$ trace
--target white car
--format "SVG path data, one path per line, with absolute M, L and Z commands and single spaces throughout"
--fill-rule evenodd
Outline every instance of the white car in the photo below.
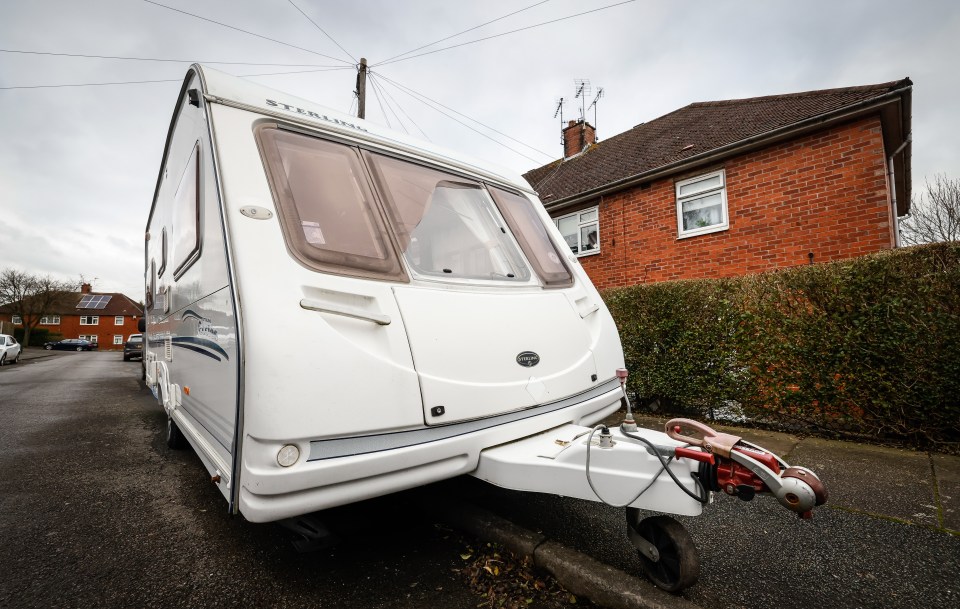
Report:
M 4 334 L 0 334 L 0 366 L 10 363 L 16 363 L 19 361 L 22 349 L 21 346 L 13 336 Z

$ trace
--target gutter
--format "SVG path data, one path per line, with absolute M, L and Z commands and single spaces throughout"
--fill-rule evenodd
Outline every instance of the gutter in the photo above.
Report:
M 877 110 L 896 100 L 900 99 L 902 92 L 912 88 L 912 85 L 886 93 L 881 96 L 862 101 L 839 110 L 809 118 L 802 121 L 760 134 L 690 157 L 603 185 L 543 207 L 549 212 L 557 211 L 587 200 L 642 183 L 647 182 L 700 165 L 727 157 L 759 144 L 784 139 L 811 131 L 824 125 L 838 122 Z

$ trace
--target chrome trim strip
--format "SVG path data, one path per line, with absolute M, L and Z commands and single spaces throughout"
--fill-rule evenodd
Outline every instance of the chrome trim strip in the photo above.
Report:
M 312 461 L 359 455 L 395 449 L 442 440 L 498 426 L 564 409 L 601 396 L 609 392 L 616 391 L 619 397 L 619 380 L 613 378 L 583 393 L 555 402 L 523 410 L 478 420 L 467 421 L 443 426 L 425 427 L 399 432 L 311 441 L 308 461 Z
M 335 305 L 315 300 L 303 298 L 299 303 L 301 308 L 314 311 L 339 315 L 371 322 L 383 326 L 390 325 L 392 321 L 390 317 L 384 314 L 364 311 L 358 308 L 341 305 Z

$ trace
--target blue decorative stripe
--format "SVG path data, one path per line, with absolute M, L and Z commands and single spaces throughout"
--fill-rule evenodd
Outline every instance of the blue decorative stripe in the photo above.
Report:
M 174 341 L 173 346 L 179 347 L 196 352 L 221 362 L 221 358 L 217 355 L 208 351 L 204 347 L 175 342 Z
M 229 360 L 229 355 L 215 342 L 208 339 L 193 337 L 176 337 L 172 339 L 173 344 L 179 346 L 184 346 L 188 344 L 207 349 L 218 353 L 224 357 L 222 358 Z

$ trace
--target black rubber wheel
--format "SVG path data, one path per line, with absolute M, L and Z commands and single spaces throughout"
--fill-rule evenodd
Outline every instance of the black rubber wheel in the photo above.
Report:
M 699 558 L 697 550 L 690 535 L 679 522 L 668 516 L 657 516 L 644 519 L 636 525 L 635 530 L 656 547 L 660 555 L 658 561 L 653 561 L 638 550 L 638 554 L 645 575 L 658 587 L 672 593 L 679 592 L 695 584 L 699 575 Z
M 44 348 L 46 350 L 51 350 L 54 348 L 50 345 L 45 345 Z
M 12 363 L 17 364 L 15 363 L 19 363 L 22 354 L 22 350 L 21 352 L 18 352 L 17 356 L 14 358 Z
M 167 435 L 166 442 L 168 447 L 175 450 L 180 450 L 184 449 L 188 446 L 188 442 L 182 432 L 170 416 L 168 416 L 167 423 Z
M 82 347 L 77 347 L 76 350 L 78 352 L 80 352 L 84 350 L 84 348 Z
M 125 355 L 123 357 L 123 361 L 130 361 L 130 357 Z
M 5 365 L 6 359 L 6 353 L 2 353 L 4 354 L 0 354 L 0 366 L 1 366 Z

